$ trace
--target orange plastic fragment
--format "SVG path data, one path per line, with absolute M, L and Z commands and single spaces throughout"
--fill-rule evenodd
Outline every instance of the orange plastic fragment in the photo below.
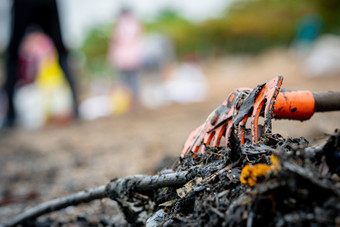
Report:
M 275 169 L 280 169 L 280 163 L 278 158 L 276 157 L 278 156 L 273 155 L 272 154 L 270 159 L 272 164 L 272 168 Z
M 262 164 L 257 164 L 253 165 L 249 164 L 245 165 L 241 171 L 240 182 L 249 186 L 252 187 L 260 180 L 265 178 L 268 174 L 270 172 L 275 169 L 279 169 L 280 168 L 280 164 L 278 158 L 272 154 L 271 159 L 272 165 Z

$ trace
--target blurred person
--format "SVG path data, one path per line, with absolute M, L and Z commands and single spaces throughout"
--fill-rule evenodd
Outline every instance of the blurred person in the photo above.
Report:
M 129 8 L 124 7 L 121 11 L 119 16 L 109 44 L 109 48 L 108 59 L 112 67 L 116 69 L 118 73 L 119 80 L 129 88 L 132 94 L 132 108 L 136 108 L 139 104 L 139 72 L 141 65 L 141 55 L 142 49 L 141 45 L 142 35 L 142 26 L 140 22 L 133 14 Z
M 14 105 L 14 95 L 18 77 L 18 65 L 19 67 L 18 54 L 20 45 L 28 29 L 33 26 L 37 26 L 52 39 L 58 53 L 58 60 L 66 79 L 70 86 L 72 93 L 74 116 L 78 117 L 78 104 L 77 100 L 76 87 L 67 63 L 68 52 L 62 40 L 60 24 L 56 0 L 13 0 L 12 11 L 12 19 L 10 40 L 7 52 L 6 67 L 6 76 L 3 88 L 8 100 L 8 108 L 5 121 L 3 126 L 10 127 L 15 124 L 16 117 L 16 113 Z
M 173 44 L 170 38 L 165 34 L 157 32 L 151 32 L 153 33 L 146 34 L 143 38 L 142 55 L 142 59 L 143 69 L 150 74 L 156 74 L 155 77 L 160 77 L 165 67 L 170 64 L 174 61 L 174 49 Z
M 199 56 L 195 53 L 193 53 L 183 57 L 181 61 L 177 64 L 169 75 L 164 84 L 167 98 L 169 102 L 184 103 L 182 104 L 200 102 L 204 100 L 207 96 L 208 92 L 208 83 L 205 75 L 199 63 Z
M 158 32 L 152 32 L 147 34 L 143 37 L 142 50 L 142 78 L 141 85 L 141 102 L 145 107 L 152 108 L 156 108 L 165 104 L 166 102 L 165 91 L 163 81 L 170 67 L 174 62 L 174 48 L 173 44 L 171 40 L 166 34 Z
M 70 89 L 63 73 L 58 63 L 58 56 L 52 40 L 45 34 L 40 31 L 35 31 L 28 34 L 22 41 L 19 51 L 19 78 L 17 79 L 16 94 L 14 98 L 14 106 L 16 110 L 16 123 L 21 126 L 27 129 L 36 129 L 48 123 L 54 123 L 61 124 L 70 122 L 73 116 L 72 105 L 72 101 Z
M 293 42 L 293 47 L 297 51 L 303 54 L 305 54 L 309 52 L 318 36 L 323 32 L 323 22 L 321 17 L 317 15 L 308 15 L 303 17 L 297 22 L 295 36 Z

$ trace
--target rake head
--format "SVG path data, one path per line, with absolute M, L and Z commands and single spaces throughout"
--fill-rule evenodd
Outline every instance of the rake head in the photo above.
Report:
M 245 88 L 240 88 L 233 91 L 224 102 L 209 115 L 205 122 L 191 133 L 188 138 L 181 153 L 181 157 L 188 153 L 196 153 L 199 151 L 205 153 L 205 146 L 220 146 L 223 137 L 224 139 L 225 137 L 224 146 L 228 147 L 228 142 L 230 141 L 231 133 L 233 132 L 237 134 L 242 145 L 245 141 L 245 134 L 246 124 L 250 116 L 251 120 L 251 139 L 252 143 L 257 143 L 259 134 L 258 123 L 260 115 L 264 115 L 264 133 L 271 133 L 271 120 L 273 117 L 274 104 L 279 92 L 283 80 L 283 76 L 279 76 L 266 83 L 259 85 L 255 89 Z

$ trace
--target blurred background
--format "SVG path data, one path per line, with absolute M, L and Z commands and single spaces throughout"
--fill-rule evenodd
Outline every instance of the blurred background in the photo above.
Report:
M 67 66 L 78 89 L 73 90 L 63 67 L 60 67 L 60 56 L 53 40 L 38 26 L 27 27 L 17 50 L 18 60 L 13 100 L 17 116 L 10 126 L 6 125 L 6 116 L 8 112 L 8 98 L 3 89 L 0 94 L 0 123 L 4 126 L 0 130 L 0 219 L 13 215 L 28 205 L 86 188 L 104 184 L 112 178 L 141 173 L 152 174 L 178 156 L 189 133 L 205 121 L 210 112 L 223 102 L 230 92 L 239 87 L 254 87 L 279 75 L 284 75 L 283 88 L 315 91 L 340 90 L 340 2 L 336 0 L 238 0 L 222 0 L 196 1 L 162 0 L 131 1 L 57 0 L 62 39 L 67 50 Z M 340 112 L 317 113 L 307 122 L 285 121 L 274 121 L 273 132 L 292 137 L 304 136 L 316 145 L 320 138 L 340 127 Z M 0 85 L 6 84 L 8 49 L 11 37 L 11 12 L 13 0 L 0 0 Z
M 207 96 L 208 88 L 206 75 L 201 66 L 208 62 L 215 62 L 224 57 L 232 55 L 257 55 L 272 48 L 289 49 L 306 58 L 303 64 L 310 75 L 334 74 L 337 67 L 339 49 L 333 49 L 340 44 L 335 34 L 339 34 L 339 5 L 336 0 L 322 1 L 317 0 L 309 1 L 235 1 L 217 0 L 196 4 L 192 1 L 151 1 L 146 4 L 136 1 L 103 1 L 95 4 L 90 0 L 78 2 L 74 1 L 59 0 L 58 5 L 62 36 L 65 46 L 69 50 L 68 63 L 75 81 L 79 88 L 76 92 L 79 97 L 79 114 L 81 119 L 93 119 L 105 116 L 123 114 L 139 107 L 155 108 L 175 102 L 186 103 L 202 101 Z M 57 65 L 54 70 L 50 68 L 33 74 L 34 67 L 47 68 L 43 61 L 49 53 L 41 53 L 49 47 L 44 47 L 42 39 L 26 38 L 40 30 L 34 32 L 27 27 L 20 46 L 19 61 L 20 78 L 27 82 L 16 85 L 14 103 L 18 113 L 15 125 L 33 129 L 41 127 L 50 119 L 57 119 L 68 122 L 67 111 L 72 108 L 67 84 L 63 84 L 62 73 Z M 116 54 L 117 46 L 124 52 L 134 52 L 118 45 L 115 28 L 119 22 L 119 15 L 124 7 L 129 9 L 139 24 L 140 33 L 132 44 L 126 42 L 128 46 L 137 45 L 134 49 L 139 63 L 133 67 L 138 79 L 128 82 L 122 75 L 124 70 L 118 64 L 112 56 Z M 11 0 L 3 0 L 0 7 L 1 13 L 0 27 L 1 79 L 4 83 L 6 64 L 5 58 L 11 32 Z M 5 121 L 3 112 L 0 121 Z M 128 55 L 126 61 L 132 61 Z M 131 88 L 133 82 L 136 88 Z M 34 78 L 27 81 L 27 77 Z M 39 85 L 32 88 L 32 84 Z M 5 103 L 5 97 L 1 103 Z

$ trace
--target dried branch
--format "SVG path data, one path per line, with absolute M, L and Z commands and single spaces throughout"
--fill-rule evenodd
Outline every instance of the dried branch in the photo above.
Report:
M 122 194 L 127 191 L 128 188 L 132 187 L 137 190 L 148 190 L 153 188 L 157 188 L 169 186 L 179 186 L 183 185 L 193 177 L 193 176 L 186 171 L 181 172 L 158 175 L 154 175 L 150 176 L 140 175 L 131 176 L 124 178 L 117 179 L 111 182 L 105 186 L 105 185 L 100 186 L 92 189 L 81 191 L 71 195 L 64 197 L 55 199 L 41 204 L 35 207 L 29 209 L 18 215 L 8 222 L 6 226 L 14 226 L 36 218 L 47 213 L 55 211 L 60 210 L 69 206 L 74 206 L 82 203 L 86 203 L 94 200 L 108 197 L 114 200 L 118 197 L 122 197 Z
M 8 222 L 6 226 L 14 226 L 22 223 L 28 220 L 34 219 L 44 214 L 55 211 L 65 208 L 69 206 L 76 205 L 83 203 L 89 202 L 93 200 L 100 199 L 105 197 L 105 185 L 93 189 L 81 191 L 71 195 L 65 197 L 59 198 L 45 202 L 35 207 L 29 209 L 18 215 Z

